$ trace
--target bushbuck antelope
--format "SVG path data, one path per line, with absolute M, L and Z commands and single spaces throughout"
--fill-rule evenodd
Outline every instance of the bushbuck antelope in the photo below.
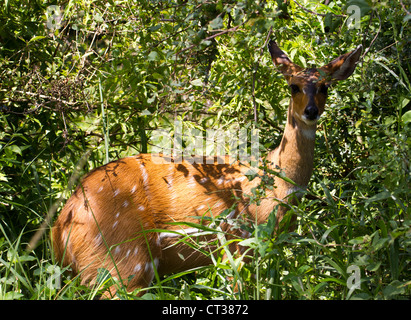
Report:
M 229 223 L 235 219 L 249 219 L 259 224 L 266 221 L 271 212 L 277 208 L 277 223 L 281 220 L 288 209 L 282 204 L 301 196 L 301 191 L 307 187 L 313 168 L 314 147 L 317 122 L 324 109 L 329 85 L 336 81 L 345 79 L 352 74 L 361 55 L 361 46 L 318 69 L 304 69 L 292 62 L 272 40 L 268 45 L 273 63 L 283 74 L 291 90 L 291 97 L 284 134 L 279 146 L 264 158 L 269 169 L 281 168 L 286 177 L 293 180 L 295 185 L 273 174 L 275 188 L 267 188 L 265 196 L 258 204 L 250 202 L 248 195 L 252 189 L 260 184 L 262 174 L 268 174 L 260 169 L 259 174 L 255 179 L 247 179 L 248 166 L 237 161 L 233 163 L 219 163 L 216 159 L 213 164 L 183 161 L 176 163 L 166 158 L 161 165 L 148 154 L 141 154 L 111 162 L 92 171 L 82 181 L 65 205 L 52 230 L 54 248 L 57 259 L 77 273 L 81 273 L 82 282 L 87 283 L 95 281 L 98 269 L 103 267 L 109 270 L 113 276 L 122 279 L 128 291 L 148 286 L 155 276 L 155 269 L 161 275 L 177 272 L 211 263 L 211 257 L 192 245 L 186 243 L 180 238 L 202 231 L 192 225 L 209 221 L 204 217 L 216 216 L 229 209 L 228 219 L 218 227 L 223 231 L 245 238 L 251 234 Z M 214 234 L 199 237 L 210 241 Z

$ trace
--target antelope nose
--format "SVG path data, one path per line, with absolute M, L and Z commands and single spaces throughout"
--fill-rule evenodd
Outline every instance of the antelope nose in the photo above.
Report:
M 304 114 L 308 120 L 316 120 L 318 116 L 319 112 L 317 106 L 313 105 L 309 105 L 305 108 L 304 113 Z

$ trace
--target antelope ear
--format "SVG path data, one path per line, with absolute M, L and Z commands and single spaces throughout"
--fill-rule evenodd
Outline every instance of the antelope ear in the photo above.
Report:
M 290 80 L 293 75 L 302 70 L 303 69 L 299 66 L 293 63 L 284 52 L 280 49 L 276 43 L 276 42 L 271 40 L 268 44 L 268 49 L 270 53 L 273 62 L 275 66 L 277 66 L 285 77 L 288 83 L 290 83 Z
M 327 76 L 330 82 L 342 80 L 346 79 L 353 73 L 361 55 L 362 49 L 362 45 L 359 45 L 356 49 L 337 58 L 332 61 L 326 65 L 320 68 Z

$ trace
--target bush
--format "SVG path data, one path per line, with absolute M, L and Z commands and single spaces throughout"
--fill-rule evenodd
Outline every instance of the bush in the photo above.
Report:
M 282 77 L 274 70 L 264 45 L 270 33 L 294 61 L 305 66 L 320 65 L 362 43 L 367 50 L 354 76 L 330 90 L 327 109 L 317 133 L 316 162 L 311 184 L 303 201 L 295 208 L 300 222 L 298 232 L 271 237 L 273 221 L 254 227 L 252 237 L 242 244 L 254 249 L 253 263 L 244 265 L 234 257 L 231 261 L 215 261 L 216 267 L 201 268 L 195 273 L 185 273 L 157 280 L 144 298 L 216 299 L 403 299 L 410 295 L 410 128 L 411 118 L 409 24 L 410 14 L 400 1 L 373 2 L 363 0 L 349 1 L 346 6 L 340 1 L 331 1 L 328 5 L 289 1 L 219 1 L 215 3 L 191 1 L 77 1 L 55 6 L 32 1 L 23 6 L 19 1 L 6 1 L 0 9 L 0 125 L 0 297 L 6 299 L 90 299 L 100 294 L 112 280 L 102 269 L 99 288 L 83 288 L 77 279 L 59 275 L 63 272 L 54 260 L 47 232 L 34 251 L 26 251 L 26 246 L 42 223 L 50 224 L 46 216 L 58 199 L 68 197 L 73 188 L 70 178 L 78 165 L 82 174 L 111 160 L 149 150 L 153 131 L 161 128 L 172 132 L 174 119 L 181 120 L 189 129 L 226 128 L 235 123 L 244 127 L 256 122 L 261 133 L 260 141 L 267 150 L 277 145 L 281 137 L 288 101 L 288 94 Z M 347 5 L 355 5 L 360 9 L 360 29 L 349 27 Z M 124 292 L 118 294 L 131 299 L 135 296 Z M 360 287 L 351 287 L 359 279 Z

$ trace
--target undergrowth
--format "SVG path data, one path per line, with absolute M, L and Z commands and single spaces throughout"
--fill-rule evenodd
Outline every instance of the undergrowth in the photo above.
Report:
M 399 1 L 347 1 L 361 9 L 360 28 L 349 28 L 346 23 L 347 7 L 343 1 L 331 1 L 326 5 L 306 1 L 300 6 L 294 1 L 184 1 L 184 6 L 172 1 L 84 1 L 78 0 L 51 7 L 46 2 L 28 1 L 24 6 L 18 1 L 7 1 L 0 5 L 0 210 L 0 299 L 65 299 L 88 300 L 106 296 L 108 287 L 114 284 L 118 290 L 113 299 L 302 299 L 409 299 L 411 289 L 411 208 L 411 139 L 411 77 L 409 35 L 409 10 Z M 67 199 L 72 191 L 73 173 L 84 174 L 108 161 L 148 151 L 153 132 L 160 129 L 174 133 L 173 120 L 179 120 L 191 129 L 227 128 L 235 123 L 242 129 L 258 123 L 261 144 L 267 150 L 275 147 L 281 138 L 289 98 L 284 80 L 273 67 L 264 45 L 269 34 L 294 61 L 306 67 L 322 64 L 362 44 L 366 51 L 351 78 L 329 89 L 326 109 L 317 130 L 314 174 L 302 202 L 290 209 L 298 218 L 298 228 L 293 232 L 284 231 L 273 238 L 275 211 L 265 225 L 248 225 L 249 239 L 229 238 L 218 232 L 217 252 L 212 265 L 155 279 L 149 288 L 143 288 L 140 297 L 123 289 L 120 280 L 101 268 L 95 286 L 86 287 L 55 260 L 49 236 L 54 205 L 61 209 L 58 199 Z M 245 254 L 221 259 L 229 243 L 242 244 Z M 44 225 L 45 232 L 34 250 L 26 250 L 33 236 Z M 223 216 L 212 221 L 217 228 Z M 247 264 L 243 260 L 245 255 L 252 256 Z

